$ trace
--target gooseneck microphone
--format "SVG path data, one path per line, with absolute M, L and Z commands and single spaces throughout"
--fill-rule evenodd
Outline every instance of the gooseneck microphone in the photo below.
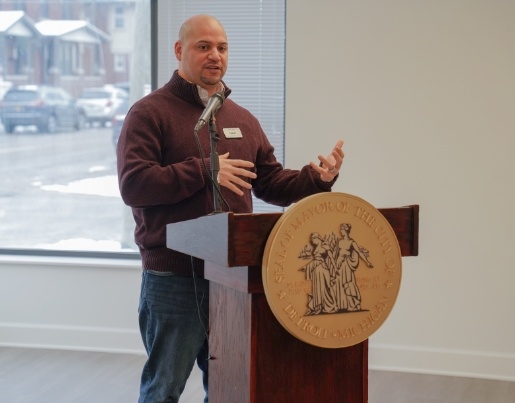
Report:
M 213 94 L 210 98 L 206 106 L 195 127 L 194 131 L 197 132 L 207 123 L 212 116 L 214 116 L 223 103 L 225 99 L 225 97 L 222 91 L 220 91 Z

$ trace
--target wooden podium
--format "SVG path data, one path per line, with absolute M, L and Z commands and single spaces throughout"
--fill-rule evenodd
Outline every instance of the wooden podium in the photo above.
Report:
M 268 236 L 282 213 L 252 214 L 221 213 L 184 222 L 167 224 L 167 247 L 205 260 L 205 278 L 210 280 L 210 310 L 209 343 L 211 359 L 209 363 L 209 402 L 214 403 L 281 403 L 285 402 L 366 403 L 368 399 L 368 340 L 348 348 L 330 349 L 313 346 L 294 337 L 278 322 L 268 305 L 264 292 L 262 278 L 262 257 Z M 391 225 L 397 236 L 402 256 L 418 256 L 418 204 L 406 207 L 379 209 Z

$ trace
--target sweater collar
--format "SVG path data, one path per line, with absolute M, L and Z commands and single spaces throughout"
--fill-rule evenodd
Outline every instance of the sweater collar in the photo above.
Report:
M 165 85 L 173 94 L 187 102 L 192 103 L 196 103 L 200 105 L 205 106 L 205 104 L 201 98 L 196 84 L 191 83 L 184 79 L 178 74 L 178 70 L 175 70 L 169 82 Z M 222 80 L 222 84 L 224 89 L 224 96 L 227 98 L 231 92 L 231 90 Z
M 210 96 L 208 95 L 208 91 L 204 88 L 198 85 L 197 84 L 197 89 L 200 97 L 204 105 L 207 106 L 208 101 L 209 103 Z M 225 87 L 222 81 L 221 84 L 220 82 L 222 89 L 218 92 L 223 92 L 225 95 Z

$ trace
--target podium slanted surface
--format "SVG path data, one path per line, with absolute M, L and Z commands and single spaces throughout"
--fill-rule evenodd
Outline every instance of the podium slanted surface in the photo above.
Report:
M 263 253 L 268 237 L 274 225 L 280 217 L 282 213 L 244 214 L 237 214 L 229 212 L 200 217 L 192 220 L 167 225 L 167 247 L 184 253 L 228 267 L 247 266 L 261 266 Z M 419 205 L 413 205 L 404 207 L 379 209 L 391 225 L 397 236 L 402 256 L 418 256 L 418 223 Z

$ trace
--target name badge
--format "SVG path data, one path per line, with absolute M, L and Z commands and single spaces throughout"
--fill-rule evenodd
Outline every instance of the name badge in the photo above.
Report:
M 238 138 L 242 138 L 242 134 L 240 129 L 238 128 L 224 128 L 223 130 L 224 134 L 227 139 Z

